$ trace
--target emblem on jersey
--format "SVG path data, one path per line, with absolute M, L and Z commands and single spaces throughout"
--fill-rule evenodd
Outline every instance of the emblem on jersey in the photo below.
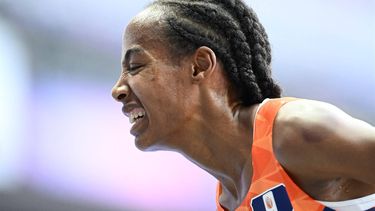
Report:
M 284 184 L 280 184 L 280 185 L 274 187 L 253 198 L 251 201 L 251 206 L 253 210 L 254 211 L 292 211 L 293 209 L 289 198 L 286 191 Z

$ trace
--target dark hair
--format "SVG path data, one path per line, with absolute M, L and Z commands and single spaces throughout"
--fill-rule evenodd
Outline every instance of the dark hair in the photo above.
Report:
M 175 56 L 182 56 L 193 52 L 201 46 L 206 46 L 211 48 L 222 63 L 227 74 L 236 90 L 240 92 L 240 98 L 244 105 L 250 105 L 259 103 L 266 98 L 276 98 L 281 96 L 281 88 L 275 83 L 271 77 L 271 50 L 266 33 L 253 10 L 245 5 L 241 0 L 155 0 L 150 6 L 161 7 L 166 23 L 167 23 L 163 30 L 166 35 L 170 47 Z

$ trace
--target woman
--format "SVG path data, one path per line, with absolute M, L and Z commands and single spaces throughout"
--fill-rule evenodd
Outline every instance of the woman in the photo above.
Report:
M 323 102 L 291 98 L 281 98 L 281 90 L 271 77 L 271 59 L 270 46 L 265 31 L 252 10 L 239 0 L 161 0 L 154 2 L 132 20 L 125 31 L 122 63 L 123 69 L 121 75 L 112 92 L 113 97 L 124 104 L 123 111 L 133 125 L 130 132 L 135 136 L 136 146 L 143 151 L 164 150 L 177 151 L 219 180 L 217 192 L 217 210 L 310 210 L 371 210 L 375 205 L 375 128 L 367 123 L 353 118 L 334 106 Z

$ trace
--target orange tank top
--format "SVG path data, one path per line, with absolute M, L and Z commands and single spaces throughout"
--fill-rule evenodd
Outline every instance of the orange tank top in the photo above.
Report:
M 282 106 L 288 102 L 295 100 L 295 98 L 280 98 L 276 99 L 266 99 L 259 107 L 254 122 L 254 128 L 252 152 L 252 156 L 253 174 L 250 189 L 247 195 L 240 206 L 235 210 L 240 211 L 293 211 L 327 211 L 332 209 L 324 207 L 322 204 L 313 199 L 298 187 L 287 174 L 275 157 L 272 146 L 272 133 L 273 123 L 277 113 Z M 222 191 L 220 182 L 217 188 L 216 198 L 217 210 L 224 211 L 219 202 L 219 197 Z

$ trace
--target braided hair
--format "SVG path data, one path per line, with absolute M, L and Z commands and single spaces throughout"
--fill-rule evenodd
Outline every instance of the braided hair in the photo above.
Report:
M 163 30 L 169 43 L 174 56 L 179 57 L 192 53 L 198 48 L 202 46 L 206 46 L 212 49 L 223 64 L 226 74 L 229 78 L 232 84 L 239 93 L 240 99 L 244 105 L 251 105 L 260 102 L 266 98 L 276 98 L 281 96 L 281 88 L 275 83 L 271 77 L 271 50 L 266 33 L 253 10 L 245 5 L 242 0 L 156 0 L 148 7 L 161 7 L 166 23 L 162 30 Z

